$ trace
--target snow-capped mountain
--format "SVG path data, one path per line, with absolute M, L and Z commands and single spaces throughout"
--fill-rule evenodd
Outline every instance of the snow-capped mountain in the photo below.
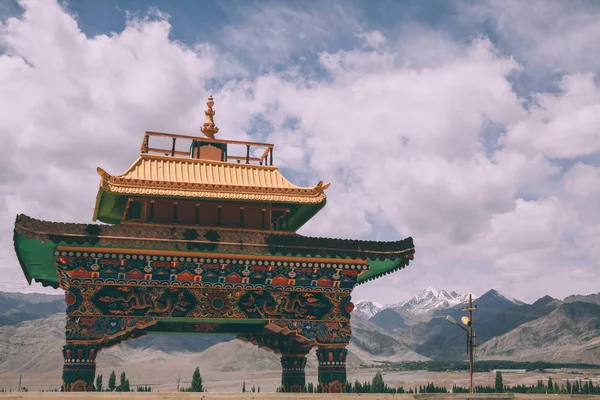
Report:
M 517 305 L 521 305 L 526 304 L 526 303 L 514 298 L 506 296 L 494 289 L 492 289 L 486 293 L 488 296 L 506 300 Z
M 354 315 L 359 314 L 364 318 L 368 320 L 370 318 L 381 311 L 386 308 L 384 305 L 375 302 L 364 300 L 360 300 L 356 302 L 354 312 L 353 310 Z
M 468 294 L 459 294 L 453 291 L 449 292 L 445 290 L 437 290 L 434 286 L 430 286 L 419 294 L 407 301 L 390 306 L 390 308 L 401 310 L 415 314 L 423 314 L 435 310 L 444 309 L 468 302 Z M 472 295 L 473 300 L 478 296 Z

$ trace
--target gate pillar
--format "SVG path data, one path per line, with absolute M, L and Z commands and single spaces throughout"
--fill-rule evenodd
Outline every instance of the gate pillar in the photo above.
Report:
M 92 391 L 96 367 L 96 356 L 99 349 L 98 344 L 90 344 L 74 342 L 68 342 L 63 348 L 64 363 L 63 370 L 61 391 L 65 392 L 80 391 Z
M 282 354 L 281 360 L 282 368 L 282 380 L 281 385 L 284 392 L 304 392 L 306 387 L 305 368 L 307 360 L 306 354 Z
M 346 374 L 346 363 L 347 349 L 344 347 L 329 347 L 319 346 L 317 350 L 318 364 L 318 369 L 319 391 L 322 393 L 341 393 L 345 392 L 347 379 Z

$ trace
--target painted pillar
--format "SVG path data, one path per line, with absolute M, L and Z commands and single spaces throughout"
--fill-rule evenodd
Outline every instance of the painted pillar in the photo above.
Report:
M 346 363 L 347 349 L 344 347 L 329 347 L 321 346 L 317 349 L 318 365 L 318 369 L 319 391 L 322 393 L 343 393 L 346 389 Z
M 96 364 L 95 360 L 99 348 L 97 344 L 93 344 L 73 342 L 68 342 L 63 348 L 64 363 L 63 370 L 63 381 L 61 391 L 65 392 L 80 391 L 92 391 L 95 375 Z
M 282 378 L 281 385 L 284 392 L 304 392 L 306 388 L 305 368 L 307 359 L 305 354 L 282 354 L 281 360 L 282 368 Z

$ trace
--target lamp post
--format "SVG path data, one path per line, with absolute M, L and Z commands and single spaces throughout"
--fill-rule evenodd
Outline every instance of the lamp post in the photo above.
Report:
M 469 316 L 465 316 L 460 319 L 462 323 L 468 326 L 468 329 L 467 329 L 460 325 L 458 323 L 452 316 L 448 316 L 444 319 L 450 323 L 457 326 L 462 329 L 467 333 L 467 353 L 469 354 L 470 376 L 470 394 L 474 393 L 473 392 L 473 370 L 474 358 L 473 349 L 475 346 L 475 331 L 472 325 L 472 312 L 478 308 L 472 304 L 472 296 L 473 295 L 469 294 L 469 306 L 462 308 L 462 311 L 465 311 L 469 313 Z

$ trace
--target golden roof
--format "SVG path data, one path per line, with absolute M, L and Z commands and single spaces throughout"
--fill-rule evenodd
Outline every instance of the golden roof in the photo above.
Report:
M 101 177 L 101 188 L 110 193 L 144 196 L 158 196 L 261 201 L 295 203 L 319 203 L 327 199 L 324 190 L 330 186 L 321 182 L 311 188 L 304 188 L 293 185 L 278 171 L 277 167 L 223 162 L 190 158 L 183 158 L 146 154 L 142 154 L 124 174 L 117 176 L 112 176 L 100 168 L 97 169 Z

